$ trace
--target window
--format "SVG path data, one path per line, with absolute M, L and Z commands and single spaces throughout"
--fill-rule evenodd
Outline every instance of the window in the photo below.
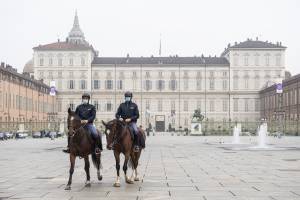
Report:
M 51 58 L 49 58 L 49 66 L 52 66 L 53 64 L 53 59 Z
M 99 104 L 97 100 L 95 102 L 94 100 L 94 105 L 97 112 L 99 109 Z
M 210 90 L 214 90 L 215 88 L 215 83 L 213 82 L 215 82 L 213 78 L 210 78 L 209 82 L 209 86 Z
M 150 110 L 150 102 L 147 98 L 146 103 L 146 110 Z
M 265 56 L 265 65 L 268 66 L 269 66 L 269 60 L 270 56 L 271 55 L 267 54 Z
M 41 58 L 39 60 L 39 65 L 42 66 L 44 65 L 44 60 L 45 59 Z
M 70 58 L 69 61 L 69 65 L 72 66 L 73 66 L 73 58 Z
M 239 65 L 239 61 L 238 63 L 239 59 L 239 55 L 238 54 L 234 54 L 233 61 L 234 66 L 238 66 Z
M 260 111 L 260 100 L 259 99 L 255 99 L 255 110 L 256 112 Z
M 171 91 L 172 89 L 174 92 L 177 88 L 177 81 L 173 79 L 172 81 L 171 79 L 169 85 L 170 83 L 169 87 Z
M 249 57 L 247 53 L 244 57 L 244 65 L 247 66 L 248 66 L 249 62 L 248 64 L 248 59 Z
M 100 81 L 98 80 L 94 80 L 94 89 L 100 89 Z
M 107 102 L 106 106 L 106 110 L 107 112 L 111 112 L 112 110 L 112 103 L 111 102 Z
M 58 58 L 58 66 L 62 66 L 62 58 Z
M 150 80 L 146 80 L 145 83 L 145 90 L 148 91 L 152 89 L 152 81 Z
M 113 80 L 106 80 L 105 83 L 105 89 L 110 90 L 114 89 L 113 88 Z
M 249 100 L 247 99 L 245 99 L 245 112 L 248 112 L 249 110 Z
M 227 99 L 223 99 L 222 104 L 223 102 L 223 112 L 227 112 L 228 110 L 228 100 Z
M 259 54 L 255 54 L 255 66 L 259 66 Z
M 75 81 L 73 80 L 69 80 L 68 87 L 68 89 L 74 89 L 75 87 Z
M 186 77 L 184 80 L 184 90 L 188 90 L 189 86 L 189 81 Z
M 85 64 L 85 58 L 81 58 L 81 66 L 84 66 Z
M 80 80 L 80 89 L 86 89 L 86 80 Z
M 75 110 L 75 106 L 73 102 L 70 102 L 69 107 L 73 112 Z
M 247 77 L 245 77 L 244 82 L 245 89 L 248 89 L 249 87 L 249 78 Z
M 122 80 L 118 80 L 117 83 L 117 89 L 119 90 L 123 90 L 123 81 Z
M 215 104 L 214 100 L 210 100 L 209 103 L 210 108 L 210 112 L 214 112 L 215 110 L 215 106 L 214 102 Z
M 162 100 L 158 100 L 158 111 L 161 112 L 162 110 Z
M 201 109 L 201 103 L 202 103 L 201 99 L 198 99 L 197 102 L 197 109 Z
M 223 89 L 223 90 L 227 90 L 227 80 L 225 78 L 222 83 Z
M 58 71 L 58 78 L 62 78 L 62 71 Z
M 281 56 L 282 55 L 278 54 L 276 56 L 276 66 L 280 66 L 281 64 Z
M 238 90 L 238 84 L 239 80 L 236 76 L 233 80 L 233 88 L 234 90 Z
M 186 99 L 184 102 L 184 111 L 188 111 L 188 101 Z
M 236 99 L 233 99 L 233 110 L 234 112 L 238 112 L 238 99 L 234 98 Z
M 161 91 L 162 90 L 165 88 L 165 81 L 163 80 L 158 80 L 157 83 L 157 89 Z
M 197 78 L 196 81 L 196 88 L 197 90 L 201 90 L 202 88 L 202 83 L 201 85 L 202 80 Z

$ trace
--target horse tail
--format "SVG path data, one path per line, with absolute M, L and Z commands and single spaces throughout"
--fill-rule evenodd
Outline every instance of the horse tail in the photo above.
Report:
M 92 160 L 94 167 L 98 169 L 102 168 L 100 154 L 98 158 L 95 152 L 92 152 L 91 157 L 92 155 Z
M 132 156 L 130 156 L 128 162 L 128 167 L 132 168 L 133 170 L 134 168 L 134 164 L 133 163 Z

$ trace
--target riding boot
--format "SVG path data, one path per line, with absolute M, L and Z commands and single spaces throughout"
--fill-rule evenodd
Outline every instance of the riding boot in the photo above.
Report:
M 137 134 L 134 134 L 134 139 L 133 144 L 134 148 L 134 152 L 138 152 L 139 150 L 138 138 Z
M 95 152 L 96 154 L 100 154 L 103 149 L 102 148 L 102 144 L 100 136 L 99 135 L 96 139 L 95 137 Z
M 70 153 L 70 147 L 69 149 L 70 140 L 70 136 L 68 136 L 67 143 L 67 148 L 62 150 L 64 153 Z

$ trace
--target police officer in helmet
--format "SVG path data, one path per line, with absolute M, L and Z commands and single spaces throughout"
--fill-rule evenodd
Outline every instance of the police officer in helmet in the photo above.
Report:
M 98 134 L 95 126 L 93 123 L 96 116 L 96 111 L 95 106 L 89 103 L 90 99 L 90 94 L 88 93 L 84 93 L 82 96 L 82 104 L 76 107 L 75 113 L 79 116 L 81 120 L 81 124 L 90 132 L 92 137 L 94 140 L 96 145 L 95 149 L 95 153 L 99 154 L 102 149 L 102 143 L 100 135 Z M 69 147 L 70 137 L 68 137 L 68 148 L 62 151 L 68 153 L 70 152 Z
M 132 96 L 133 98 L 132 92 L 128 91 L 127 91 L 124 96 L 125 96 L 125 102 L 121 103 L 119 107 L 115 116 L 118 119 L 123 121 L 124 119 L 126 123 L 128 123 L 131 128 L 132 132 L 133 130 L 134 140 L 134 151 L 137 152 L 139 151 L 138 140 L 137 136 L 138 132 L 138 129 L 136 124 L 137 120 L 139 117 L 139 113 L 138 106 L 134 103 L 132 101 Z

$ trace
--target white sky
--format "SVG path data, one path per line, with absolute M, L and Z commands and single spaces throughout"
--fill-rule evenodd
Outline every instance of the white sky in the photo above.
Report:
M 59 38 L 64 41 L 72 27 L 75 10 L 77 9 L 80 25 L 85 34 L 86 40 L 98 50 L 100 56 L 124 56 L 128 53 L 132 56 L 143 56 L 158 55 L 160 33 L 162 40 L 162 56 L 174 55 L 185 56 L 215 55 L 219 56 L 228 43 L 240 42 L 258 36 L 260 40 L 275 42 L 280 41 L 288 48 L 286 52 L 286 67 L 293 75 L 300 72 L 299 58 L 297 57 L 300 52 L 300 1 L 296 0 L 208 0 L 204 1 L 198 0 L 65 0 L 1 0 L 0 5 L 0 60 L 12 65 L 22 71 L 23 66 L 32 56 L 34 46 L 55 42 Z

